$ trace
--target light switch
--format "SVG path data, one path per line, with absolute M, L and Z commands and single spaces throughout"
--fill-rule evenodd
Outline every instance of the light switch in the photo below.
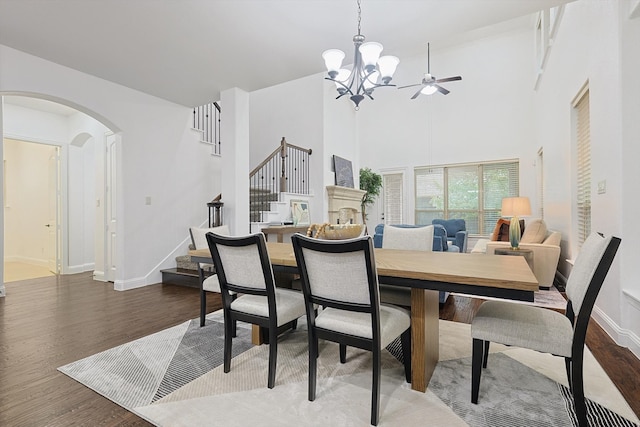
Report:
M 606 180 L 601 180 L 603 181 L 599 181 L 597 185 L 597 190 L 598 194 L 602 194 L 606 193 Z
M 145 199 L 145 205 L 151 205 L 151 198 L 150 196 L 146 196 Z

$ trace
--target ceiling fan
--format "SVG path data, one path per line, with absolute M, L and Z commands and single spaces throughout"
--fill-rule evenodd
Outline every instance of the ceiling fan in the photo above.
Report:
M 440 79 L 436 79 L 436 77 L 430 74 L 430 47 L 428 42 L 428 72 L 424 76 L 421 83 L 399 87 L 397 89 L 410 88 L 408 87 L 422 86 L 410 99 L 415 99 L 420 94 L 430 95 L 438 91 L 444 95 L 447 95 L 450 91 L 440 85 L 440 83 L 444 83 L 454 81 L 462 80 L 462 76 L 449 77 Z

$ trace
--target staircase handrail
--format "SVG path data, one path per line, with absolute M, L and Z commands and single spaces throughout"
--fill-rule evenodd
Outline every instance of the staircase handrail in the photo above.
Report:
M 310 194 L 309 177 L 309 157 L 312 153 L 312 149 L 306 149 L 286 142 L 284 136 L 279 146 L 263 161 L 250 172 L 249 183 L 251 191 L 250 196 L 250 211 L 251 221 L 262 222 L 262 212 L 269 210 L 268 203 L 279 199 L 279 194 L 283 192 L 306 194 Z
M 270 154 L 258 165 L 249 173 L 250 177 L 254 175 L 263 167 L 274 157 L 279 153 L 282 157 L 286 157 L 286 154 L 283 156 L 283 152 L 286 153 L 286 147 L 289 147 L 300 151 L 305 152 L 310 155 L 312 154 L 312 149 L 307 149 L 300 147 L 296 145 L 287 143 L 284 136 L 281 141 L 281 145 L 278 147 Z

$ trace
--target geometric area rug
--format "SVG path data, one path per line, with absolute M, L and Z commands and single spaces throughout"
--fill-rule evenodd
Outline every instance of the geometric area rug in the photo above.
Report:
M 297 330 L 284 333 L 278 340 L 276 384 L 273 389 L 266 388 L 268 345 L 254 346 L 250 343 L 250 326 L 239 322 L 233 348 L 231 371 L 225 375 L 222 368 L 223 329 L 220 312 L 207 315 L 206 327 L 200 328 L 198 319 L 191 321 L 61 367 L 60 371 L 157 426 L 324 426 L 330 425 L 351 426 L 369 425 L 371 373 L 370 353 L 349 347 L 346 364 L 340 364 L 338 345 L 322 341 L 319 346 L 317 396 L 314 402 L 307 401 L 308 352 L 305 321 L 300 318 Z M 432 425 L 443 426 L 573 426 L 571 397 L 562 384 L 565 360 L 520 349 L 516 350 L 498 345 L 493 346 L 487 368 L 483 371 L 478 405 L 470 404 L 470 325 L 440 321 L 440 359 L 426 393 L 414 392 L 404 380 L 402 364 L 387 351 L 383 352 L 380 409 L 380 426 Z M 636 426 L 639 421 L 591 355 L 585 360 L 585 387 L 592 426 Z
M 428 387 L 470 425 L 479 426 L 514 427 L 535 425 L 540 427 L 571 426 L 578 426 L 573 406 L 572 396 L 568 388 L 554 381 L 504 354 L 499 353 L 490 355 L 487 368 L 482 373 L 478 404 L 469 406 L 471 375 L 471 358 L 454 359 L 440 363 L 437 368 L 438 372 Z M 592 401 L 587 399 L 589 425 L 594 426 L 636 426 L 634 423 Z M 500 395 L 500 400 L 490 399 L 491 395 L 498 390 Z M 507 410 L 507 408 L 520 408 L 519 411 Z M 464 387 L 457 387 L 457 383 L 462 383 Z M 521 416 L 523 412 L 527 413 L 526 417 Z

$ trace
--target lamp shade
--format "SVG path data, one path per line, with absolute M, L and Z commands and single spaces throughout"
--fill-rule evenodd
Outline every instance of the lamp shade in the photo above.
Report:
M 333 72 L 337 73 L 340 69 L 343 60 L 345 56 L 344 52 L 340 50 L 336 49 L 330 49 L 323 52 L 322 56 L 325 62 L 325 66 L 330 73 Z
M 502 201 L 501 216 L 515 216 L 517 217 L 522 216 L 527 216 L 531 215 L 531 211 L 530 202 L 528 197 L 510 197 L 508 198 L 503 198 Z
M 382 44 L 375 42 L 368 42 L 360 45 L 359 49 L 362 59 L 364 67 L 367 72 L 371 72 L 376 66 L 378 60 L 383 49 Z
M 380 57 L 378 61 L 378 65 L 382 78 L 390 81 L 394 74 L 399 63 L 399 59 L 394 56 L 387 55 Z

